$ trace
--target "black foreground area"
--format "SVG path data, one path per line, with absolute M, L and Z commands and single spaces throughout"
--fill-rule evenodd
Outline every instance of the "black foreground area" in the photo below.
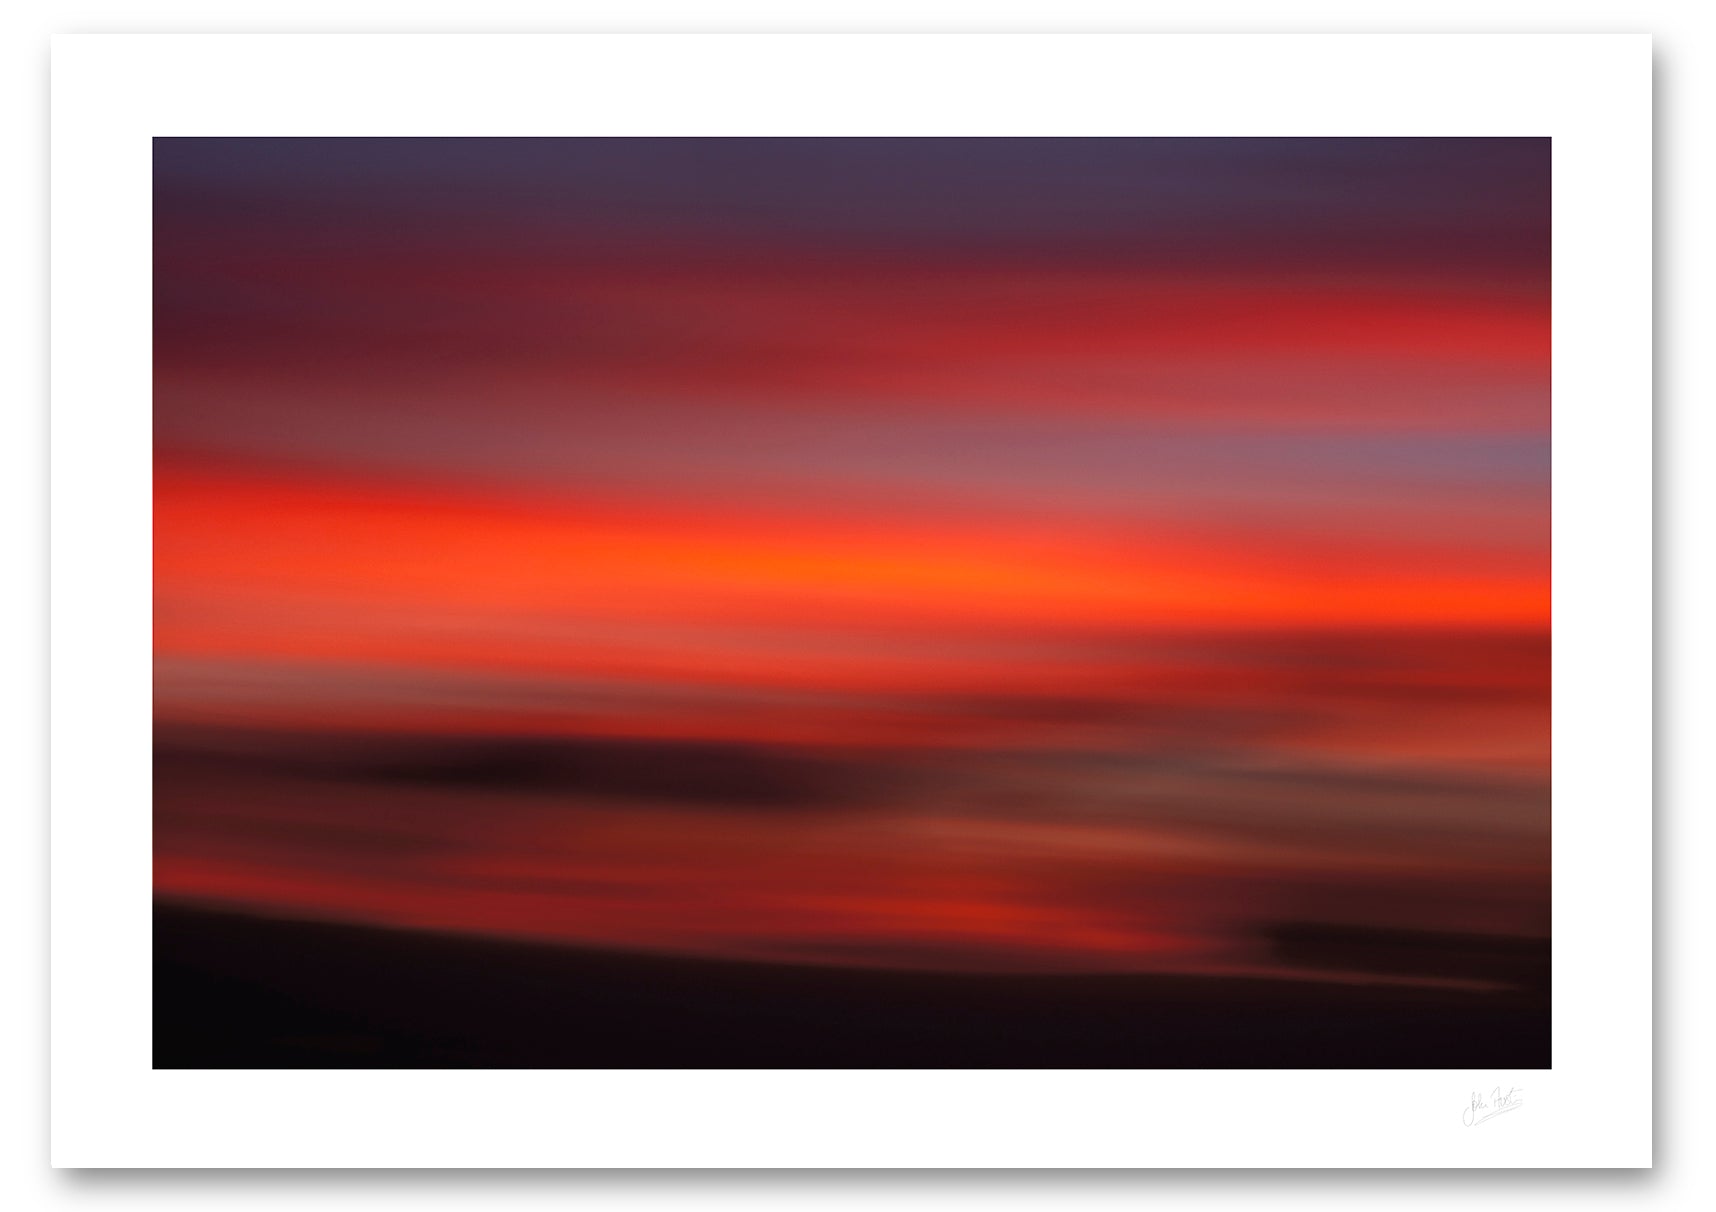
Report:
M 159 1068 L 1540 1068 L 1550 1066 L 1549 1004 L 1545 991 L 1484 993 L 1253 979 L 1167 976 L 995 976 L 859 970 L 669 959 L 457 936 L 272 919 L 158 904 L 154 916 L 154 1067 Z

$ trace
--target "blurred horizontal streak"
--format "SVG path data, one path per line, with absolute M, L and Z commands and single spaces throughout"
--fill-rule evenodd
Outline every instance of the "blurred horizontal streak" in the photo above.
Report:
M 1273 633 L 1159 631 L 1150 637 L 1101 627 L 1080 632 L 998 628 L 975 635 L 936 626 L 876 631 L 811 624 L 766 631 L 641 626 L 584 630 L 577 619 L 506 619 L 402 613 L 387 627 L 348 614 L 205 608 L 158 622 L 159 673 L 166 678 L 248 667 L 258 677 L 316 679 L 344 668 L 380 687 L 416 676 L 427 691 L 438 677 L 451 692 L 489 682 L 524 697 L 652 687 L 794 696 L 872 694 L 998 716 L 1161 697 L 1191 708 L 1204 701 L 1241 701 L 1295 695 L 1308 702 L 1353 701 L 1427 705 L 1464 700 L 1496 705 L 1536 701 L 1548 684 L 1548 634 L 1504 629 L 1362 628 Z
M 1424 567 L 1422 554 L 1383 546 L 1306 548 L 1292 561 L 1237 543 L 1202 543 L 1192 534 L 1073 532 L 1049 535 L 939 526 L 932 518 L 841 522 L 616 502 L 519 504 L 347 479 L 249 476 L 176 470 L 169 465 L 156 469 L 158 595 L 169 616 L 176 591 L 243 600 L 347 598 L 372 612 L 424 599 L 467 611 L 546 611 L 638 617 L 790 618 L 810 607 L 863 620 L 866 616 L 1187 625 L 1390 623 L 1520 625 L 1547 618 L 1547 590 L 1535 558 L 1492 569 Z
M 792 274 L 727 265 L 706 272 L 620 271 L 526 263 L 500 277 L 367 264 L 361 254 L 327 262 L 223 263 L 228 276 L 203 278 L 194 297 L 162 297 L 164 368 L 276 365 L 292 376 L 354 363 L 388 374 L 428 364 L 499 366 L 512 375 L 551 370 L 569 386 L 710 392 L 791 390 L 809 400 L 835 391 L 895 394 L 925 389 L 946 408 L 973 397 L 991 404 L 1027 401 L 1005 387 L 1008 377 L 1040 367 L 1127 358 L 1181 365 L 1199 357 L 1312 359 L 1346 353 L 1396 365 L 1420 361 L 1519 372 L 1541 369 L 1548 357 L 1547 300 L 1470 292 L 1173 277 L 1042 274 L 1004 264 L 951 273 L 931 265 L 886 273 L 813 263 Z M 1066 404 L 1126 409 L 1124 395 L 1074 392 Z
M 585 738 L 497 738 L 177 728 L 161 729 L 157 761 L 157 889 L 174 895 L 374 916 L 380 920 L 734 956 L 791 955 L 793 937 L 848 939 L 847 962 L 912 962 L 920 945 L 972 946 L 964 966 L 1030 969 L 1250 965 L 1253 925 L 1286 908 L 1358 923 L 1392 919 L 1409 928 L 1466 928 L 1474 912 L 1499 929 L 1531 922 L 1547 857 L 1529 814 L 1544 790 L 1505 782 L 1437 783 L 1437 777 L 1284 770 L 1251 779 L 1234 761 L 1141 761 L 1122 779 L 1097 756 L 853 748 Z
M 1059 247 L 1113 255 L 1133 251 L 1155 233 L 1157 246 L 1176 247 L 1201 234 L 1191 251 L 1201 264 L 1226 247 L 1246 261 L 1282 251 L 1331 260 L 1356 240 L 1359 264 L 1461 264 L 1520 274 L 1544 269 L 1550 144 L 1543 138 L 911 138 L 546 138 L 166 138 L 155 142 L 156 192 L 165 213 L 198 221 L 278 225 L 301 216 L 306 237 L 337 248 L 351 226 L 408 243 L 449 232 L 490 251 L 570 230 L 666 239 L 688 234 L 798 247 L 811 238 L 871 249 Z M 499 214 L 514 220 L 511 228 L 484 221 Z M 1443 236 L 1441 245 L 1402 237 Z

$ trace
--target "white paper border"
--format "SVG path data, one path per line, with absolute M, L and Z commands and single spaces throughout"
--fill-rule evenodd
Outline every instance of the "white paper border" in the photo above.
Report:
M 52 1160 L 77 1167 L 607 1167 L 1646 1166 L 1650 1160 L 1650 42 L 1642 35 L 83 35 L 55 38 L 52 72 Z M 1553 1070 L 481 1071 L 152 1071 L 149 1067 L 150 405 L 150 138 L 155 135 L 1522 135 L 1554 137 L 1554 824 L 1555 1062 Z M 1458 1114 L 1471 1089 L 1524 1086 L 1521 1111 L 1469 1130 Z

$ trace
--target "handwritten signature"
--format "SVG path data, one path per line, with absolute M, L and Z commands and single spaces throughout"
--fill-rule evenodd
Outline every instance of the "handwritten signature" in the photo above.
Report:
M 1488 1102 L 1480 1092 L 1473 1091 L 1469 1105 L 1463 1110 L 1462 1121 L 1467 1128 L 1481 1123 L 1505 1112 L 1517 1109 L 1523 1105 L 1523 1087 L 1510 1087 L 1505 1090 L 1498 1086 L 1491 1091 Z

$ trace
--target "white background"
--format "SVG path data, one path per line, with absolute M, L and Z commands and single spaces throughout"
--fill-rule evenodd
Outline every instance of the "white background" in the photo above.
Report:
M 77 36 L 56 43 L 53 88 L 53 486 L 52 1159 L 60 1166 L 1639 1166 L 1649 1163 L 1650 439 L 1649 44 L 1642 36 L 664 35 L 371 37 Z M 150 503 L 151 135 L 401 135 L 1551 135 L 1554 140 L 1554 1070 L 1132 1071 L 212 1071 L 150 1069 Z M 1523 1087 L 1525 1109 L 1475 1132 L 1460 1117 L 1473 1091 Z
M 593 1192 L 621 1190 L 618 1179 L 598 1180 L 593 1176 L 514 1176 L 497 1190 L 477 1186 L 483 1175 L 378 1176 L 368 1182 L 354 1182 L 355 1176 L 277 1176 L 270 1186 L 259 1185 L 256 1176 L 60 1176 L 50 1179 L 38 1169 L 44 1164 L 42 1100 L 45 1082 L 39 1052 L 42 1039 L 41 1002 L 23 1004 L 20 1020 L 9 1036 L 23 1062 L 7 1072 L 20 1075 L 11 1085 L 20 1093 L 8 1109 L 19 1117 L 8 1137 L 22 1151 L 19 1164 L 33 1171 L 24 1191 L 57 1201 L 155 1201 L 164 1207 L 209 1200 L 214 1206 L 228 1206 L 239 1199 L 315 1200 L 340 1204 L 348 1192 L 356 1198 L 410 1200 L 414 1207 L 450 1199 L 499 1199 L 504 1194 L 523 1200 L 590 1198 Z M 1069 1186 L 1069 1178 L 1009 1175 L 986 1183 L 968 1176 L 956 1188 L 945 1181 L 930 1185 L 924 1175 L 913 1179 L 871 1176 L 862 1180 L 847 1178 L 841 1187 L 825 1183 L 807 1188 L 812 1179 L 782 1177 L 771 1184 L 753 1180 L 741 1188 L 735 1178 L 697 1182 L 692 1176 L 664 1177 L 624 1188 L 639 1193 L 639 1202 L 670 1200 L 675 1193 L 707 1192 L 710 1202 L 743 1199 L 748 1205 L 776 1198 L 802 1206 L 816 1192 L 816 1199 L 885 1195 L 891 1203 L 933 1198 L 940 1204 L 980 1200 L 986 1205 L 1032 1198 L 1058 1201 L 1079 1197 L 1128 1201 L 1209 1193 L 1217 1207 L 1265 1199 L 1272 1204 L 1317 1201 L 1319 1204 L 1362 1199 L 1372 1205 L 1380 1193 L 1382 1179 L 1351 1175 L 1346 1182 L 1315 1181 L 1315 1175 L 1146 1176 L 1092 1181 L 1090 1178 Z M 1704 974 L 1664 963 L 1659 986 L 1673 998 L 1660 1012 L 1671 1063 L 1658 1068 L 1664 1100 L 1658 1159 L 1667 1174 L 1647 1175 L 1583 1175 L 1574 1186 L 1554 1192 L 1558 1204 L 1595 1198 L 1673 1197 L 1690 1194 L 1692 1151 L 1709 1133 L 1700 1133 L 1683 1110 L 1695 1101 L 1694 1074 L 1703 1058 L 1689 1032 L 1679 1030 L 1690 1022 L 1694 998 L 1707 1001 L 1707 985 L 1695 984 Z M 7 490 L 16 493 L 11 513 L 25 523 L 20 559 L 29 567 L 40 566 L 40 374 L 43 364 L 39 316 L 44 271 L 39 236 L 43 207 L 40 195 L 23 199 L 20 229 L 9 246 L 18 272 L 6 276 L 21 285 L 12 329 L 22 339 L 20 362 L 27 372 L 17 406 L 7 409 L 8 425 L 16 425 L 17 440 L 7 444 L 8 454 L 22 455 Z M 1699 823 L 1686 810 L 1690 805 L 1690 747 L 1673 744 L 1674 736 L 1697 737 L 1698 717 L 1674 710 L 1680 698 L 1690 705 L 1696 682 L 1709 674 L 1708 665 L 1696 666 L 1699 655 L 1692 635 L 1674 635 L 1673 664 L 1663 666 L 1662 686 L 1670 695 L 1670 722 L 1675 726 L 1664 749 L 1662 771 L 1668 811 L 1659 840 L 1663 879 L 1673 899 L 1665 938 L 1692 956 L 1694 949 L 1688 941 L 1695 927 L 1689 915 L 1708 894 L 1689 878 Z M 1673 339 L 1674 332 L 1690 335 L 1699 329 L 1695 312 L 1670 313 L 1660 363 L 1665 391 L 1667 429 L 1675 442 L 1664 447 L 1667 487 L 1685 494 L 1687 506 L 1701 491 L 1686 472 L 1695 466 L 1697 448 L 1692 443 L 1699 421 L 1687 404 L 1694 398 L 1693 350 Z M 1191 17 L 1162 7 L 1110 7 L 1107 11 L 1087 9 L 1082 20 L 1063 6 L 1053 20 L 1053 28 L 1270 28 L 1279 26 L 1270 7 L 1204 5 Z M 1693 193 L 1709 193 L 1709 179 L 1692 160 L 1670 161 L 1663 179 L 1686 186 L 1661 216 L 1667 221 L 1661 236 L 1673 259 L 1664 259 L 1659 285 L 1669 309 L 1694 297 L 1687 269 L 1700 251 L 1696 232 L 1688 220 Z M 243 12 L 255 12 L 245 23 L 264 28 L 476 28 L 473 17 L 439 16 L 433 6 L 342 5 L 338 22 L 302 5 L 271 21 L 262 5 Z M 21 742 L 21 761 L 26 769 L 40 770 L 40 603 L 35 598 L 21 601 L 18 637 L 23 640 L 14 657 L 19 676 L 5 679 L 21 690 L 12 735 Z M 40 844 L 42 827 L 38 786 L 33 795 L 20 801 L 26 810 L 16 814 L 23 834 L 13 851 L 18 879 L 11 883 L 17 895 L 12 920 L 34 927 L 23 971 L 30 975 L 41 972 L 42 950 Z M 1629 1122 L 1636 1123 L 1637 1101 L 1599 1091 L 1530 1122 L 1553 1118 L 1557 1130 L 1551 1135 L 1565 1143 L 1568 1135 L 1584 1133 L 1597 1149 L 1626 1137 Z M 1463 28 L 1643 28 L 1665 33 L 1663 22 L 1651 23 L 1639 8 L 1603 20 L 1566 5 L 1545 6 L 1534 13 L 1522 6 L 1484 6 L 1481 19 L 1467 18 Z M 1697 81 L 1698 64 L 1678 53 L 1678 41 L 1669 38 L 1659 50 L 1659 94 L 1667 108 L 1670 156 L 1682 146 L 1689 153 L 1698 141 L 1696 118 L 1685 100 L 1710 87 Z M 1519 1199 L 1528 1188 L 1522 1177 L 1503 1174 L 1421 1176 L 1399 1191 L 1390 1185 L 1388 1202 Z M 1597 543 L 1605 536 L 1631 543 L 1615 551 L 1621 562 L 1610 572 L 1621 585 L 1642 575 L 1642 528 L 1627 494 L 1642 491 L 1636 482 L 1611 482 L 1617 485 L 1601 511 L 1593 511 L 1586 524 L 1593 526 Z M 29 123 L 40 121 L 44 50 L 39 43 L 16 48 L 8 76 L 18 93 L 12 111 L 26 124 L 15 160 L 40 159 L 43 139 Z M 1406 29 L 1457 28 L 1462 24 L 1462 12 L 1443 6 L 1431 19 L 1400 9 L 1401 19 L 1385 22 L 1377 18 L 1388 8 L 1352 6 L 1346 11 L 1331 9 L 1319 20 L 1316 13 L 1296 6 L 1296 21 L 1308 29 L 1378 28 L 1389 23 Z M 1339 1075 L 1340 1097 L 1348 1109 L 1343 1117 L 1325 1122 L 1322 1138 L 1342 1133 L 1363 1136 L 1376 1119 L 1379 1095 L 1398 1100 L 1404 1092 L 1397 1083 L 1384 1090 L 1371 1083 L 1378 1075 Z M 1146 1138 L 1154 1112 L 1134 1106 L 1131 1090 L 1111 1090 L 1094 1110 L 1101 1118 L 1092 1138 L 1146 1154 L 1156 1151 L 1135 1144 L 1141 1132 Z M 917 5 L 918 23 L 934 29 L 983 24 L 984 26 L 1051 28 L 1044 16 L 992 5 L 965 16 L 937 16 L 932 6 Z M 45 15 L 30 33 L 37 34 L 45 29 L 136 29 L 126 9 L 67 6 L 63 13 Z M 1625 467 L 1643 436 L 1640 420 L 1619 415 L 1611 408 L 1606 458 Z M 1690 608 L 1701 595 L 1709 607 L 1708 569 L 1680 567 L 1670 585 L 1678 585 L 1686 591 L 1674 599 L 1670 622 L 1691 618 Z M 237 28 L 228 5 L 215 16 L 190 11 L 177 20 L 151 10 L 150 25 L 158 28 Z M 844 18 L 829 16 L 822 23 L 838 28 L 902 28 L 908 23 L 874 4 Z M 1617 692 L 1637 691 L 1637 671 L 1624 666 L 1638 657 L 1624 634 L 1609 651 L 1623 666 L 1613 671 L 1622 680 Z M 556 5 L 553 20 L 528 15 L 510 22 L 516 28 L 576 28 L 578 15 Z M 647 27 L 643 6 L 625 7 L 623 21 L 586 19 L 585 27 Z M 169 1139 L 191 1128 L 167 1115 L 155 1124 L 133 1118 L 130 1125 L 140 1132 L 158 1131 Z M 1561 407 L 1566 300 L 1557 295 L 1558 409 Z M 1567 625 L 1562 550 L 1557 548 L 1558 645 Z M 753 8 L 750 21 L 736 15 L 735 6 L 720 6 L 741 27 L 770 28 L 782 23 Z M 708 29 L 713 23 L 696 6 L 681 6 L 678 25 Z M 558 1123 L 550 1117 L 537 1126 L 546 1144 L 578 1116 L 575 1108 Z M 1557 411 L 1557 489 L 1566 484 L 1562 417 Z M 1688 540 L 1693 513 L 1677 508 L 1670 536 Z M 895 1115 L 912 1110 L 890 1086 L 880 1103 Z M 932 1148 L 929 1164 L 959 1164 L 962 1159 Z M 1019 1081 L 1007 1078 L 1003 1100 L 1019 1100 L 1023 1087 Z M 497 12 L 484 13 L 482 28 L 499 28 L 509 23 Z M 1527 1107 L 1516 1118 L 1522 1121 L 1544 1106 L 1529 1090 Z M 117 98 L 114 113 L 117 122 L 127 107 L 135 107 L 137 96 Z M 247 1121 L 227 1110 L 236 1137 L 245 1138 Z M 1558 941 L 1565 938 L 1567 906 L 1558 903 Z M 431 1110 L 443 1117 L 455 1113 L 441 1094 Z M 1512 1165 L 1522 1160 L 1488 1155 L 1479 1164 Z M 1197 1164 L 1200 1159 L 1171 1154 L 1167 1164 Z M 1589 332 L 1592 342 L 1614 341 L 1614 333 Z M 1382 116 L 1373 105 L 1357 116 L 1380 121 Z M 1137 1164 L 1144 1156 L 1109 1159 L 1109 1164 Z M 1623 916 L 1606 918 L 1623 931 L 1632 926 Z M 1245 102 L 1245 88 L 1230 83 L 1237 103 Z M 215 1115 L 223 1108 L 203 1101 L 197 1109 Z M 458 128 L 442 122 L 435 133 L 458 133 Z M 1621 776 L 1639 785 L 1635 768 Z M 1558 824 L 1563 800 L 1558 771 Z M 253 128 L 235 126 L 234 133 L 261 133 Z M 1564 539 L 1558 498 L 1558 541 Z M 1169 1107 L 1186 1107 L 1180 1097 L 1168 1100 Z M 801 13 L 793 24 L 802 29 L 809 24 Z M 1311 1118 L 1295 1103 L 1299 1122 Z M 1375 128 L 1375 133 L 1406 133 L 1398 129 Z M 807 1137 L 818 1135 L 816 1123 L 808 1125 Z M 1270 1164 L 1278 1159 L 1258 1156 L 1257 1164 Z M 1705 147 L 1710 143 L 1710 129 L 1701 131 Z M 1600 933 L 1601 923 L 1596 916 L 1588 923 Z M 1391 1159 L 1377 1155 L 1372 1164 L 1387 1164 Z M 1531 1177 L 1531 1188 L 1544 1181 L 1541 1176 Z M 949 1125 L 957 1136 L 962 1126 L 957 1121 Z M 1605 451 L 1592 450 L 1593 457 L 1605 457 Z M 1508 133 L 1540 133 L 1532 128 Z M 1244 1128 L 1228 1129 L 1244 1138 Z M 1220 1135 L 1200 1128 L 1201 1136 Z M 554 1096 L 564 1102 L 564 1088 Z M 1431 1117 L 1424 1126 L 1433 1134 Z

